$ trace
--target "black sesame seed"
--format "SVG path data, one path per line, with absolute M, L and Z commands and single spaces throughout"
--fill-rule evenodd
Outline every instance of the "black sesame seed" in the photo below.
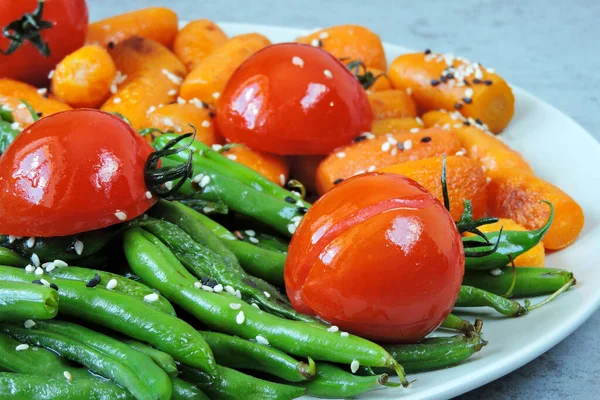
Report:
M 421 142 L 423 143 L 427 143 L 431 141 L 432 139 L 432 138 L 428 136 L 424 136 L 426 137 L 421 138 Z
M 94 274 L 94 277 L 86 283 L 86 287 L 91 288 L 95 287 L 97 285 L 101 282 L 101 278 L 98 274 Z
M 308 208 L 304 207 L 299 207 L 298 210 L 298 212 L 302 214 L 306 214 L 308 212 Z
M 470 83 L 465 79 L 463 79 L 463 83 L 467 86 L 470 86 Z
M 49 93 L 46 91 L 43 95 L 43 97 L 47 99 L 48 97 L 49 99 Z
M 218 282 L 214 279 L 209 279 L 204 285 L 208 286 L 212 288 L 213 288 L 218 285 Z
M 483 83 L 488 86 L 492 85 L 494 83 L 490 80 L 485 80 Z
M 479 79 L 476 78 L 471 81 L 475 84 L 480 84 L 482 81 Z
M 209 114 L 208 114 L 210 118 L 214 118 L 216 114 L 214 111 L 209 111 Z
M 108 43 L 108 48 L 110 49 L 114 49 L 115 45 L 115 43 L 111 41 Z
M 425 49 L 424 54 L 426 55 L 431 54 L 431 50 L 429 49 Z
M 435 79 L 432 79 L 434 80 L 430 80 L 432 81 L 430 82 L 432 86 L 436 86 L 440 84 L 440 81 Z
M 462 107 L 462 103 L 455 103 L 454 106 L 454 108 L 458 110 L 459 109 Z
M 451 72 L 447 74 L 446 77 L 448 79 L 453 79 L 455 78 L 453 72 L 452 74 Z
M 469 121 L 463 121 L 463 124 L 466 126 L 470 126 L 471 125 Z
M 469 104 L 473 103 L 472 102 L 472 99 L 468 97 L 465 97 L 462 99 L 464 103 Z
M 202 277 L 201 280 L 200 280 L 203 285 L 207 285 L 210 282 L 211 278 L 207 277 Z
M 35 284 L 43 285 L 41 281 L 42 280 L 33 280 L 32 283 Z
M 482 125 L 483 125 L 482 121 L 478 118 L 476 118 L 475 121 L 477 124 Z
M 357 136 L 352 140 L 356 143 L 363 141 L 367 139 L 367 137 L 362 135 L 358 135 L 360 136 Z
M 337 179 L 332 182 L 336 185 L 344 181 L 344 179 L 343 178 L 339 178 Z
M 296 203 L 296 199 L 292 198 L 294 197 L 288 196 L 287 195 L 284 200 L 289 203 L 294 204 Z
M 396 145 L 399 150 L 403 151 L 404 149 L 404 147 L 403 142 L 398 142 L 397 145 Z
M 53 283 L 50 283 L 50 287 L 55 290 L 58 291 L 59 289 L 57 285 Z
M 44 113 L 40 112 L 35 113 L 37 114 L 38 118 L 40 118 L 44 115 L 42 114 Z
M 447 77 L 445 76 L 441 76 L 440 79 L 442 83 L 446 83 L 447 79 Z
M 208 104 L 204 102 L 202 102 L 202 107 L 206 109 L 208 109 L 210 107 L 209 104 Z

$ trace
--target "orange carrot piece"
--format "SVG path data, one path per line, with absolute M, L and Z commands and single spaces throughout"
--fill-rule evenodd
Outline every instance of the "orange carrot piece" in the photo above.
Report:
M 405 117 L 418 117 L 416 105 L 411 96 L 404 91 L 392 89 L 370 92 L 368 95 L 369 102 L 373 111 L 374 119 L 400 118 Z
M 446 165 L 447 185 L 450 203 L 450 212 L 454 220 L 459 221 L 464 209 L 464 200 L 471 201 L 474 219 L 484 217 L 487 205 L 487 199 L 486 178 L 477 162 L 466 157 L 456 156 L 447 156 Z M 406 176 L 416 181 L 423 186 L 439 200 L 443 202 L 441 178 L 443 158 L 438 156 L 389 166 L 378 169 L 379 172 L 388 172 Z
M 18 81 L 4 78 L 0 78 L 0 105 L 3 105 L 13 110 L 13 116 L 15 120 L 20 126 L 24 128 L 33 123 L 34 121 L 29 110 L 25 108 L 21 100 L 27 101 L 33 108 L 36 112 L 41 113 L 42 117 L 63 111 L 70 110 L 70 106 L 60 101 L 48 93 L 47 89 L 38 89 L 28 84 Z
M 251 149 L 244 145 L 236 144 L 223 150 L 222 154 L 227 157 L 244 165 L 258 172 L 273 182 L 279 185 L 284 186 L 287 182 L 289 178 L 289 167 L 283 157 L 273 154 Z
M 420 130 L 418 134 L 404 132 L 376 137 L 371 134 L 364 135 L 362 140 L 337 150 L 322 161 L 317 170 L 317 189 L 321 195 L 330 189 L 341 179 L 345 179 L 361 173 L 373 171 L 383 167 L 435 156 L 454 154 L 462 148 L 458 139 L 450 132 L 436 128 Z
M 456 112 L 450 113 L 438 111 L 432 111 L 421 116 L 426 127 L 444 127 L 452 130 L 462 143 L 469 157 L 479 161 L 488 176 L 494 177 L 499 170 L 503 168 L 519 168 L 525 173 L 533 173 L 532 169 L 519 152 L 513 150 L 498 137 L 485 132 L 476 125 L 471 124 L 467 126 L 462 116 Z
M 388 72 L 388 76 L 394 87 L 403 90 L 410 89 L 415 101 L 422 112 L 441 109 L 450 110 L 458 109 L 463 116 L 479 119 L 488 126 L 491 132 L 498 133 L 502 131 L 510 121 L 514 113 L 514 96 L 511 89 L 505 81 L 498 75 L 478 64 L 434 54 L 411 53 L 399 56 L 392 63 Z M 442 83 L 442 74 L 451 64 L 453 68 L 453 73 L 456 79 L 449 79 Z M 470 85 L 464 84 L 465 79 Z
M 116 67 L 109 53 L 103 48 L 97 45 L 86 45 L 67 56 L 58 64 L 52 77 L 51 91 L 59 98 L 75 108 L 98 108 L 110 94 L 111 85 L 116 75 Z
M 168 47 L 172 45 L 178 30 L 178 15 L 168 8 L 160 7 L 152 7 L 125 13 L 95 22 L 89 25 L 86 41 L 89 44 L 97 44 L 104 47 L 110 47 L 119 43 L 133 36 L 138 36 L 153 40 L 162 44 Z
M 186 66 L 190 70 L 197 66 L 204 58 L 226 42 L 228 38 L 221 28 L 212 21 L 205 19 L 190 22 L 178 32 L 173 45 L 173 51 L 177 56 Z
M 554 220 L 549 230 L 543 239 L 545 249 L 557 250 L 566 247 L 575 241 L 584 226 L 584 214 L 580 205 L 566 193 L 552 184 L 531 174 L 524 174 L 522 169 L 501 169 L 488 184 L 488 213 L 493 216 L 511 219 L 529 229 L 536 229 L 542 226 L 548 218 L 550 207 L 541 200 L 546 200 L 552 202 L 555 208 L 555 215 Z
M 371 87 L 366 91 L 373 92 L 385 90 L 393 89 L 391 83 L 384 70 L 380 70 L 375 68 L 367 68 L 365 72 L 370 73 L 377 78 Z
M 148 121 L 147 126 L 157 128 L 165 132 L 171 131 L 176 133 L 189 132 L 193 132 L 192 124 L 196 129 L 196 139 L 208 145 L 219 144 L 223 143 L 223 139 L 217 134 L 213 124 L 212 118 L 208 109 L 189 104 L 182 104 L 174 103 L 156 109 L 148 114 Z
M 269 45 L 270 41 L 265 37 L 256 33 L 251 33 L 233 37 L 219 47 L 212 53 L 205 57 L 189 74 L 186 78 L 181 88 L 181 95 L 185 100 L 190 100 L 195 98 L 208 104 L 215 104 L 220 95 L 234 71 L 249 57 L 257 51 Z
M 543 243 L 539 243 L 528 251 L 519 256 L 514 259 L 515 266 L 520 267 L 520 266 L 529 267 L 543 267 L 545 263 L 545 252 Z M 480 226 L 479 230 L 485 233 L 490 232 L 499 231 L 502 227 L 504 231 L 523 231 L 527 230 L 525 227 L 517 223 L 511 219 L 500 218 L 498 222 L 486 225 Z M 463 236 L 475 236 L 472 233 L 466 232 Z
M 297 38 L 297 42 L 320 46 L 325 50 L 329 52 L 337 58 L 347 60 L 360 60 L 368 67 L 372 67 L 381 70 L 386 70 L 387 64 L 382 42 L 378 35 L 377 35 L 365 27 L 354 25 L 341 25 L 334 26 L 317 31 L 309 35 Z
M 371 129 L 371 133 L 376 136 L 381 136 L 389 133 L 394 134 L 407 131 L 418 132 L 419 129 L 424 129 L 423 122 L 419 119 L 408 117 L 402 118 L 390 118 L 377 120 L 373 121 Z

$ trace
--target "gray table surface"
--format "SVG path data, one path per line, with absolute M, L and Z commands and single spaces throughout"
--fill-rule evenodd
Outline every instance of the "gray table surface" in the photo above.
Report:
M 188 0 L 88 0 L 92 21 L 124 11 L 155 5 L 168 5 L 184 19 L 204 17 L 219 21 L 266 24 L 307 28 L 347 23 L 363 24 L 378 32 L 385 41 L 417 49 L 431 48 L 436 51 L 456 53 L 492 66 L 511 83 L 529 91 L 569 115 L 600 140 L 600 51 L 599 0 L 463 0 L 459 1 L 329 0 L 284 1 L 280 0 L 224 0 L 210 1 Z M 579 330 L 542 356 L 503 378 L 464 395 L 462 399 L 540 398 L 545 399 L 600 399 L 600 345 L 596 336 L 600 331 L 600 312 L 596 312 Z

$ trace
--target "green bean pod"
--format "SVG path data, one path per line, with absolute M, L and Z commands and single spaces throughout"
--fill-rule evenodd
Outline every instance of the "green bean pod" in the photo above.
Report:
M 325 363 L 317 363 L 317 375 L 313 380 L 301 383 L 299 386 L 306 388 L 308 395 L 320 398 L 353 398 L 372 390 L 385 386 L 398 386 L 388 382 L 388 375 L 385 373 L 369 376 L 363 376 L 351 373 L 333 365 Z
M 138 299 L 142 298 L 155 292 L 149 287 L 140 282 L 135 281 L 114 273 L 104 271 L 72 266 L 56 268 L 47 273 L 55 277 L 72 280 L 88 282 L 93 279 L 96 274 L 102 279 L 97 287 L 102 288 L 129 295 Z M 158 297 L 156 301 L 147 304 L 151 307 L 174 316 L 176 315 L 174 308 L 165 297 L 157 293 Z M 109 282 L 114 279 L 116 282 L 116 287 L 109 286 Z
M 408 385 L 401 367 L 392 357 L 379 346 L 369 341 L 356 336 L 340 337 L 340 333 L 328 332 L 325 325 L 283 319 L 260 310 L 227 293 L 211 293 L 194 288 L 195 278 L 180 266 L 173 266 L 169 258 L 159 251 L 152 242 L 150 233 L 138 228 L 127 230 L 124 236 L 125 254 L 133 271 L 150 285 L 158 289 L 170 300 L 184 309 L 210 328 L 249 339 L 254 339 L 260 335 L 267 339 L 273 347 L 296 356 L 319 360 L 351 364 L 354 360 L 365 366 L 379 366 L 394 369 L 404 384 Z
M 145 344 L 134 340 L 126 339 L 122 341 L 133 349 L 149 356 L 154 362 L 158 366 L 162 369 L 171 377 L 176 377 L 178 374 L 177 366 L 174 359 L 169 355 L 159 350 L 153 348 Z
M 241 399 L 248 400 L 278 400 L 298 398 L 306 393 L 306 389 L 300 387 L 271 382 L 253 377 L 227 367 L 219 366 L 219 370 L 221 378 L 216 382 L 212 384 L 207 384 L 206 375 L 202 372 L 180 363 L 179 367 L 185 380 L 199 387 L 213 400 L 237 400 Z
M 97 378 L 81 379 L 74 380 L 70 382 L 64 378 L 49 378 L 46 376 L 14 373 L 0 372 L 0 398 L 4 399 L 21 400 L 135 400 L 135 398 L 131 393 L 109 381 L 105 381 Z
M 527 313 L 527 308 L 517 302 L 483 290 L 469 286 L 462 285 L 458 297 L 454 307 L 490 307 L 502 314 L 506 316 L 517 317 Z
M 170 400 L 172 390 L 169 377 L 145 355 L 134 350 L 114 339 L 77 325 L 61 322 L 38 322 L 31 330 L 11 324 L 4 324 L 0 329 L 4 332 L 24 343 L 31 345 L 47 347 L 66 358 L 84 365 L 93 372 L 111 379 L 128 390 L 139 400 L 149 399 Z
M 59 314 L 78 318 L 107 327 L 137 340 L 148 343 L 154 347 L 169 354 L 174 358 L 216 376 L 216 365 L 210 349 L 200 334 L 184 321 L 150 307 L 143 298 L 135 299 L 128 295 L 97 287 L 89 288 L 82 282 L 52 277 L 48 275 L 42 275 L 47 279 L 59 287 L 60 305 Z M 0 280 L 8 280 L 20 282 L 31 282 L 32 276 L 17 268 L 0 266 Z
M 172 400 L 210 400 L 199 388 L 194 385 L 179 378 L 172 378 L 172 388 L 173 386 Z
M 315 375 L 315 362 L 308 358 L 308 363 L 299 361 L 284 353 L 267 345 L 216 332 L 200 332 L 211 348 L 217 362 L 221 365 L 236 369 L 244 369 L 260 371 L 276 376 L 286 381 L 293 382 L 300 382 L 312 379 Z
M 17 136 L 20 132 L 19 130 L 15 129 L 11 126 L 12 123 L 7 121 L 3 119 L 0 119 L 0 155 L 5 152 L 8 147 Z M 0 112 L 3 112 L 1 105 L 0 107 Z
M 29 283 L 13 282 L 0 280 L 0 321 L 21 321 L 27 319 L 50 319 L 55 317 L 58 312 L 59 296 L 57 291 L 49 287 L 41 285 L 36 285 Z
M 458 331 L 468 335 L 475 332 L 475 326 L 468 321 L 461 318 L 453 314 L 449 314 L 439 327 L 443 328 Z
M 6 265 L 16 267 L 24 267 L 28 264 L 28 260 L 23 257 L 19 254 L 12 250 L 4 247 L 0 247 L 0 265 Z
M 511 287 L 513 280 L 513 274 L 516 274 L 516 280 L 511 292 L 513 297 L 531 297 L 551 294 L 563 287 L 569 281 L 574 278 L 572 273 L 566 270 L 536 267 L 519 267 L 514 269 L 510 267 L 492 271 L 484 270 L 474 270 L 466 271 L 463 280 L 463 284 L 475 287 L 495 294 L 502 295 L 508 292 Z
M 551 226 L 554 216 L 554 206 L 550 203 L 548 203 L 551 208 L 550 214 L 547 221 L 541 228 L 530 231 L 507 231 L 487 232 L 485 234 L 489 241 L 488 245 L 483 238 L 479 236 L 470 236 L 462 238 L 464 247 L 471 252 L 485 252 L 493 248 L 497 242 L 499 247 L 492 253 L 481 257 L 465 257 L 465 270 L 482 269 L 491 269 L 503 267 L 509 264 L 513 259 L 529 250 L 542 241 L 544 236 Z M 480 242 L 481 246 L 472 247 Z

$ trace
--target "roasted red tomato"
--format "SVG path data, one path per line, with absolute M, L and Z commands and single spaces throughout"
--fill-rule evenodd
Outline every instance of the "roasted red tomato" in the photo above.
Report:
M 40 86 L 48 83 L 48 74 L 64 57 L 80 47 L 84 44 L 88 23 L 88 11 L 85 0 L 47 0 L 43 1 L 29 0 L 0 0 L 0 29 L 4 31 L 0 33 L 0 78 L 10 78 L 27 82 Z
M 318 316 L 342 329 L 374 340 L 394 342 L 416 342 L 438 327 L 451 311 L 458 295 L 464 272 L 464 259 L 461 238 L 450 215 L 439 201 L 413 180 L 399 175 L 375 173 L 358 175 L 343 182 L 319 199 L 304 217 L 292 239 L 285 268 L 285 282 L 288 296 L 296 310 Z
M 258 52 L 246 60 L 234 73 L 220 97 L 217 108 L 217 121 L 219 132 L 231 141 L 244 143 L 254 149 L 280 154 L 327 154 L 337 147 L 350 143 L 353 137 L 370 130 L 373 117 L 367 97 L 360 83 L 344 65 L 324 50 L 311 46 L 293 43 L 285 43 L 270 46 Z
M 77 109 L 51 115 L 31 125 L 19 135 L 0 158 L 0 233 L 18 236 L 63 236 L 104 227 L 136 217 L 146 211 L 154 202 L 153 196 L 148 196 L 144 175 L 145 162 L 154 150 L 138 133 L 120 118 L 97 110 Z

